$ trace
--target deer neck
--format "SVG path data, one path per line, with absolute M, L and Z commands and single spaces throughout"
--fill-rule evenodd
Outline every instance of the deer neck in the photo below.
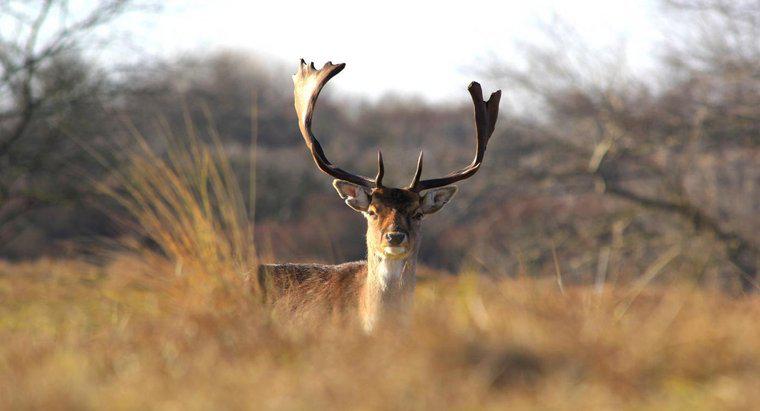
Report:
M 368 243 L 367 274 L 366 281 L 360 294 L 360 315 L 365 331 L 371 332 L 380 318 L 390 314 L 399 314 L 403 316 L 411 305 L 415 282 L 416 263 L 418 250 L 414 248 L 405 259 L 391 258 L 378 249 L 373 249 Z

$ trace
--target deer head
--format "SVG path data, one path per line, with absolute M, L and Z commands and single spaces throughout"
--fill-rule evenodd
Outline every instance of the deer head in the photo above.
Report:
M 328 61 L 320 70 L 302 60 L 299 69 L 293 77 L 295 104 L 300 130 L 307 146 L 318 168 L 335 179 L 333 184 L 338 193 L 348 206 L 364 215 L 368 223 L 367 240 L 369 252 L 379 254 L 391 259 L 402 259 L 415 254 L 419 246 L 421 220 L 426 216 L 436 212 L 452 199 L 457 190 L 453 183 L 473 176 L 482 164 L 487 144 L 495 128 L 501 91 L 493 92 L 487 102 L 483 100 L 481 86 L 473 81 L 468 87 L 474 106 L 477 143 L 475 157 L 469 165 L 443 177 L 421 180 L 424 154 L 420 153 L 415 174 L 410 184 L 404 188 L 385 187 L 382 183 L 384 168 L 382 154 L 378 151 L 378 170 L 374 180 L 343 170 L 330 162 L 312 131 L 311 124 L 316 101 L 321 90 L 328 81 L 344 69 L 345 63 L 335 65 Z

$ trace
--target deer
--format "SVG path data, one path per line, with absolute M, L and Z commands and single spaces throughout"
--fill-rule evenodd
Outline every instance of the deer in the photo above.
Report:
M 484 102 L 480 83 L 471 82 L 468 88 L 474 107 L 476 150 L 474 158 L 470 164 L 443 177 L 422 180 L 423 152 L 419 154 L 415 173 L 409 185 L 403 188 L 388 187 L 383 184 L 384 167 L 382 153 L 378 149 L 376 177 L 369 178 L 342 169 L 329 160 L 312 130 L 312 119 L 319 94 L 327 82 L 345 68 L 345 63 L 335 64 L 327 62 L 320 70 L 301 59 L 300 66 L 293 76 L 295 109 L 299 128 L 307 148 L 317 168 L 334 179 L 333 186 L 347 206 L 363 215 L 366 220 L 366 260 L 335 265 L 315 264 L 262 264 L 258 270 L 258 282 L 261 290 L 280 293 L 297 289 L 307 298 L 323 298 L 336 309 L 356 312 L 364 332 L 371 333 L 382 320 L 407 315 L 412 307 L 416 278 L 416 265 L 421 239 L 421 223 L 425 217 L 441 210 L 456 194 L 457 186 L 451 184 L 473 177 L 481 167 L 487 146 L 497 121 L 501 89 L 493 93 Z

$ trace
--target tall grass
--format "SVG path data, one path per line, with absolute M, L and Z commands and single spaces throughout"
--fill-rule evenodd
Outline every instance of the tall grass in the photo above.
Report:
M 384 329 L 369 338 L 350 329 L 328 326 L 301 329 L 286 321 L 267 322 L 265 313 L 232 303 L 199 301 L 193 310 L 166 309 L 167 295 L 130 275 L 141 264 L 130 255 L 101 268 L 72 260 L 0 265 L 0 409 L 336 409 L 752 409 L 760 400 L 760 329 L 757 325 L 760 303 L 754 296 L 736 300 L 722 294 L 680 287 L 644 290 L 621 317 L 615 310 L 628 298 L 628 290 L 616 289 L 598 293 L 590 287 L 567 287 L 563 296 L 553 282 L 526 278 L 493 280 L 471 273 L 425 282 L 418 287 L 412 324 L 406 329 Z
M 249 299 L 243 284 L 256 265 L 256 252 L 253 242 L 253 223 L 249 221 L 243 193 L 213 126 L 209 126 L 207 134 L 212 142 L 204 144 L 191 120 L 187 117 L 185 139 L 175 137 L 168 126 L 164 125 L 158 134 L 161 144 L 150 144 L 137 130 L 132 129 L 134 143 L 124 155 L 125 161 L 119 169 L 112 170 L 117 184 L 97 183 L 100 190 L 118 202 L 128 213 L 138 228 L 139 235 L 149 239 L 173 267 L 164 279 L 170 279 L 174 286 L 182 285 L 200 293 L 219 293 L 218 298 Z M 192 299 L 203 302 L 204 296 L 193 295 Z M 148 252 L 144 247 L 140 252 Z

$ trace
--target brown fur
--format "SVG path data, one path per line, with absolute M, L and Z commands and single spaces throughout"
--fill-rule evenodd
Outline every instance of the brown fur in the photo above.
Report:
M 387 245 L 383 236 L 386 232 L 395 231 L 401 231 L 407 234 L 408 247 L 410 254 L 415 253 L 418 248 L 421 220 L 413 217 L 419 212 L 421 199 L 419 194 L 404 189 L 388 188 L 378 188 L 371 191 L 371 202 L 368 210 L 376 215 L 368 217 L 367 246 L 369 251 L 380 251 Z
M 273 302 L 285 294 L 293 295 L 300 299 L 311 300 L 315 302 L 322 302 L 344 310 L 355 304 L 362 284 L 366 281 L 367 269 L 366 261 L 344 263 L 337 265 L 311 264 L 267 264 L 259 266 L 257 277 L 262 296 L 265 302 Z
M 436 207 L 424 204 L 424 198 L 414 191 L 394 188 L 377 188 L 370 190 L 340 182 L 335 188 L 351 207 L 365 215 L 367 222 L 366 242 L 368 260 L 337 265 L 301 264 L 285 264 L 263 265 L 258 269 L 258 282 L 265 302 L 275 302 L 287 295 L 293 304 L 312 307 L 318 303 L 332 311 L 344 313 L 350 311 L 357 313 L 365 329 L 370 332 L 379 320 L 383 320 L 391 314 L 405 312 L 411 305 L 415 281 L 416 262 L 421 236 L 421 223 L 424 207 L 428 213 L 437 211 L 457 191 L 448 189 L 446 200 Z M 402 233 L 406 235 L 400 243 L 391 244 L 386 237 L 386 233 Z

